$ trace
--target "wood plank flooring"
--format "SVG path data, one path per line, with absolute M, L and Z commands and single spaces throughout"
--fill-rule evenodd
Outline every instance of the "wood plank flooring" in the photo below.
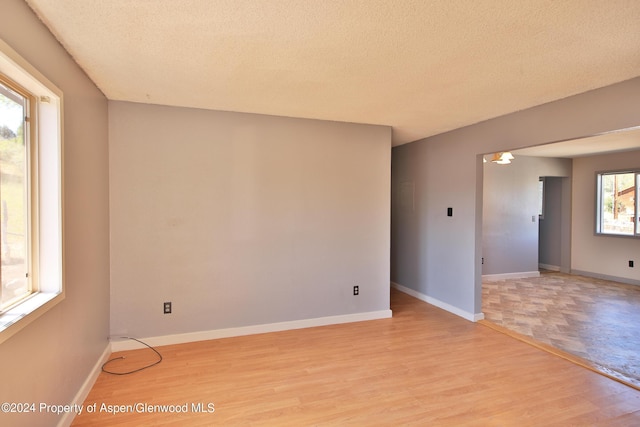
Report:
M 640 392 L 479 324 L 469 322 L 397 291 L 391 290 L 393 318 L 160 347 L 164 360 L 158 366 L 123 377 L 101 373 L 84 406 L 96 404 L 96 413 L 83 413 L 75 419 L 73 426 L 377 426 L 552 426 L 585 425 L 618 426 L 640 425 Z M 190 404 L 214 403 L 214 413 L 199 413 L 189 410 L 185 413 L 99 413 L 102 405 L 131 405 Z M 112 364 L 111 369 L 128 369 L 153 360 L 154 354 L 149 349 L 123 352 L 128 358 Z
M 592 366 L 606 374 L 611 375 L 640 389 L 640 286 L 630 285 L 575 275 L 547 271 L 535 278 L 513 279 L 483 283 L 483 310 L 486 320 L 591 362 Z

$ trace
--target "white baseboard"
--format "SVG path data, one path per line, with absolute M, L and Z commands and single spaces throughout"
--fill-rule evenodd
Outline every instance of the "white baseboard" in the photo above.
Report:
M 240 336 L 305 328 L 355 322 L 388 318 L 392 317 L 392 310 L 381 310 L 377 311 L 324 317 L 250 326 L 203 331 L 169 335 L 152 337 L 139 338 L 150 346 L 160 346 Z M 141 344 L 131 340 L 123 340 L 121 341 L 112 341 L 111 346 L 112 351 L 119 351 L 137 349 L 141 348 Z
M 484 313 L 471 313 L 463 310 L 444 302 L 394 282 L 391 282 L 391 286 L 400 291 L 444 310 L 470 321 L 475 322 L 484 319 Z
M 106 348 L 90 372 L 90 373 L 70 403 L 70 405 L 82 405 L 90 392 L 100 373 L 103 365 L 108 359 L 112 352 L 110 344 L 107 344 Z M 65 412 L 56 427 L 69 427 L 72 423 L 76 415 L 74 412 Z
M 482 275 L 482 281 L 494 281 L 510 279 L 531 278 L 535 277 L 539 277 L 540 275 L 539 271 L 531 271 L 527 272 L 518 272 L 510 273 L 494 274 Z
M 560 271 L 560 266 L 546 264 L 540 263 L 539 266 L 540 270 L 541 269 L 552 271 Z

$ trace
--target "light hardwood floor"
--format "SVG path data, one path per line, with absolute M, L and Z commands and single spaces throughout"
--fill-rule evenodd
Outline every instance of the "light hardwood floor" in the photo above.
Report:
M 550 426 L 587 425 L 620 426 L 640 425 L 640 392 L 479 324 L 469 322 L 397 291 L 391 290 L 393 318 L 387 319 L 160 347 L 165 360 L 155 367 L 127 376 L 100 375 L 85 403 L 100 405 L 214 403 L 214 413 L 170 413 L 82 414 L 75 419 L 73 426 L 234 426 L 238 425 L 275 426 L 432 426 Z M 122 370 L 154 358 L 150 350 L 128 352 Z

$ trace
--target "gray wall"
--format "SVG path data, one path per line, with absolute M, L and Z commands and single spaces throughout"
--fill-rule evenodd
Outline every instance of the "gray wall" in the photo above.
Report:
M 571 160 L 517 156 L 510 165 L 501 165 L 491 162 L 484 163 L 483 196 L 483 238 L 482 255 L 484 259 L 483 274 L 489 275 L 496 274 L 532 272 L 538 270 L 539 227 L 538 218 L 538 182 L 540 176 L 571 176 Z M 561 218 L 558 212 L 558 239 L 560 235 Z M 558 259 L 560 248 L 558 240 Z
M 415 209 L 405 222 L 394 205 L 392 247 L 392 281 L 437 299 L 468 313 L 477 314 L 481 312 L 482 204 L 482 154 L 570 139 L 640 125 L 640 119 L 636 112 L 640 109 L 640 77 L 628 81 L 494 119 L 394 148 L 392 160 L 392 199 L 397 201 L 402 182 L 413 182 L 415 186 Z M 446 207 L 454 207 L 454 217 L 446 217 Z
M 545 202 L 543 218 L 540 219 L 539 226 L 539 238 L 538 253 L 539 263 L 551 267 L 560 269 L 562 265 L 562 256 L 561 252 L 562 246 L 563 216 L 563 199 L 567 197 L 571 198 L 571 193 L 563 194 L 563 182 L 569 178 L 546 176 L 544 179 L 544 198 Z
M 0 37 L 63 91 L 64 95 L 64 228 L 66 295 L 65 300 L 0 345 L 0 401 L 66 404 L 72 400 L 107 346 L 109 319 L 109 257 L 107 101 L 22 0 L 2 0 Z M 0 424 L 7 426 L 55 426 L 59 417 L 53 414 L 37 413 L 33 414 L 0 414 Z
M 111 197 L 111 333 L 150 337 L 375 311 L 389 310 L 389 269 L 391 128 L 385 127 L 159 106 L 121 102 L 109 102 Z M 164 300 L 173 302 L 172 315 L 161 314 Z M 360 286 L 360 296 L 353 296 L 352 286 Z
M 640 151 L 633 151 L 597 156 L 584 157 L 574 159 L 574 179 L 572 232 L 573 240 L 572 268 L 578 271 L 608 277 L 626 279 L 632 283 L 640 283 L 640 239 L 636 238 L 595 235 L 595 216 L 596 202 L 595 193 L 597 172 L 640 167 Z M 635 268 L 628 268 L 628 260 L 634 260 Z

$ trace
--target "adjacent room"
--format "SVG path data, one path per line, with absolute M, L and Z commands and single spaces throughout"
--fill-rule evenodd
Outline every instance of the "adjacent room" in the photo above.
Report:
M 627 192 L 617 191 L 611 214 L 633 220 L 631 235 L 618 236 L 596 228 L 596 183 L 640 170 L 638 150 L 576 157 L 525 152 L 533 147 L 636 130 L 640 127 L 640 5 L 633 2 L 519 2 L 381 1 L 200 0 L 110 1 L 4 0 L 0 5 L 0 217 L 2 221 L 0 319 L 0 425 L 14 426 L 213 425 L 631 425 L 640 423 L 640 390 L 484 325 L 483 275 L 514 279 L 543 268 L 636 286 L 640 283 L 638 205 Z M 558 196 L 561 219 L 540 237 L 539 183 Z M 511 165 L 494 165 L 492 156 L 509 150 L 514 158 Z
M 638 129 L 617 132 L 512 151 L 510 162 L 495 161 L 495 156 L 485 156 L 484 170 L 483 207 L 483 312 L 487 321 L 564 352 L 592 368 L 638 387 L 640 383 L 640 342 L 635 320 L 640 308 L 640 283 L 634 276 L 637 249 L 626 245 L 640 230 L 636 212 L 637 179 L 634 165 L 640 160 Z M 572 235 L 583 243 L 572 251 Z M 607 243 L 608 252 L 602 252 Z

